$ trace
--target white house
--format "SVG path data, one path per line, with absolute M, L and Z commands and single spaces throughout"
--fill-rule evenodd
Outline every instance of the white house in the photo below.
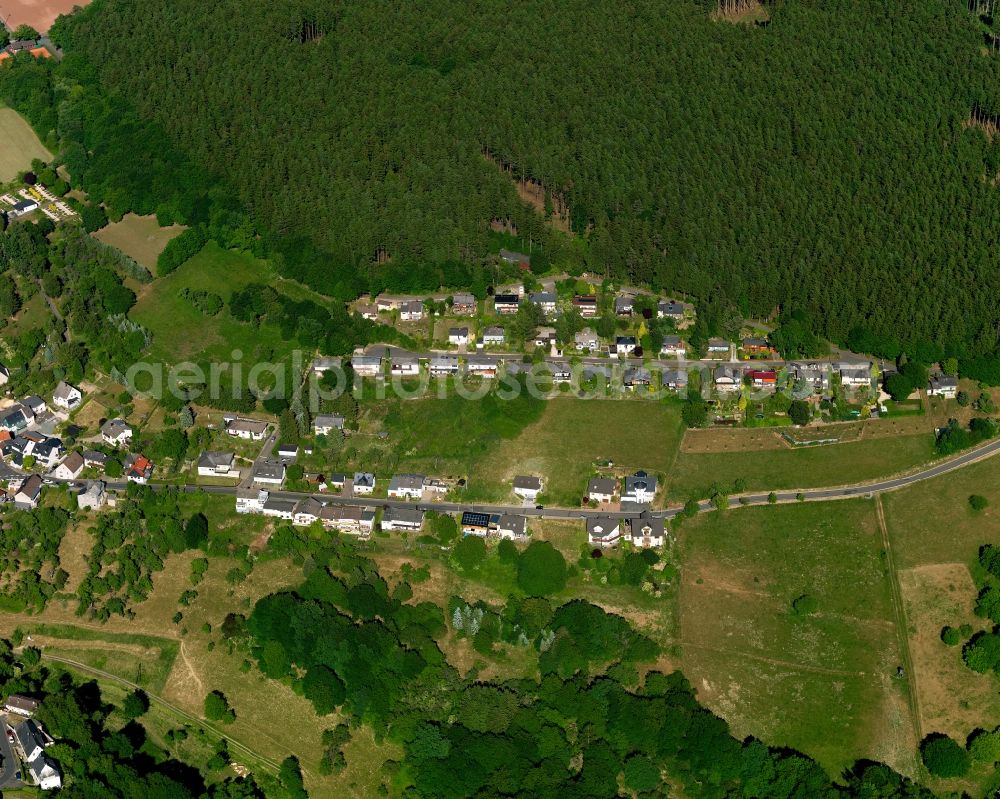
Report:
M 391 498 L 401 499 L 405 498 L 420 499 L 423 494 L 425 476 L 416 474 L 401 474 L 392 476 L 387 494 Z
M 400 319 L 404 321 L 418 321 L 423 319 L 425 309 L 423 303 L 418 300 L 408 301 L 403 303 L 400 309 Z
M 631 543 L 638 548 L 662 547 L 665 542 L 665 527 L 663 518 L 651 516 L 647 510 L 637 518 L 630 519 L 626 528 L 625 540 Z
M 280 461 L 268 460 L 254 465 L 252 477 L 254 483 L 273 486 L 279 486 L 284 482 L 286 471 L 286 464 Z
M 197 466 L 197 472 L 199 476 L 218 477 L 239 477 L 240 472 L 235 463 L 235 452 L 206 451 L 200 456 Z
M 241 439 L 248 440 L 259 441 L 265 438 L 268 426 L 267 422 L 251 419 L 235 418 L 228 421 L 225 429 L 227 434 Z
M 42 478 L 38 475 L 29 475 L 22 483 L 14 495 L 14 502 L 15 508 L 23 510 L 31 510 L 38 507 L 42 485 Z
M 588 500 L 599 503 L 610 503 L 617 490 L 617 481 L 610 478 L 595 477 L 589 480 L 587 492 Z
M 375 481 L 375 477 L 374 473 L 356 472 L 353 477 L 352 488 L 353 493 L 357 495 L 371 495 L 374 491 Z
M 382 358 L 378 355 L 356 355 L 351 357 L 351 365 L 355 374 L 360 376 L 371 377 L 377 376 L 382 373 Z
M 492 326 L 483 329 L 480 340 L 484 346 L 494 346 L 503 345 L 506 340 L 504 327 Z
M 77 495 L 77 502 L 79 510 L 97 510 L 104 506 L 107 500 L 104 483 L 96 480 L 88 483 L 87 488 Z
M 664 336 L 661 346 L 660 353 L 662 357 L 673 358 L 682 358 L 686 357 L 686 346 L 679 336 L 672 335 L 668 336 Z
M 617 336 L 615 340 L 615 351 L 617 355 L 629 355 L 633 353 L 639 345 L 636 336 Z
M 621 521 L 610 517 L 593 517 L 587 519 L 586 526 L 589 545 L 604 547 L 616 546 L 621 536 Z
M 32 779 L 41 790 L 51 790 L 61 788 L 61 776 L 54 762 L 43 755 L 28 763 L 28 770 Z
M 719 357 L 721 356 L 728 357 L 731 351 L 731 346 L 730 342 L 720 338 L 710 338 L 707 347 L 708 356 L 713 357 Z
M 312 371 L 318 376 L 322 376 L 325 372 L 341 368 L 342 359 L 338 357 L 321 356 L 314 359 L 312 365 Z
M 930 396 L 940 396 L 948 398 L 956 398 L 958 389 L 958 378 L 944 375 L 939 375 L 930 379 L 927 393 Z
M 38 416 L 44 413 L 48 410 L 48 406 L 42 398 L 37 395 L 31 395 L 21 399 L 21 404 L 29 409 L 34 416 Z
M 496 376 L 499 364 L 499 360 L 495 357 L 484 355 L 471 355 L 466 360 L 466 371 L 470 374 L 491 378 Z
M 423 511 L 405 508 L 387 507 L 384 512 L 381 524 L 382 529 L 388 531 L 417 531 L 422 528 L 424 516 Z
M 392 375 L 405 376 L 418 376 L 420 369 L 418 357 L 414 355 L 400 354 L 392 357 L 390 370 Z
M 15 739 L 23 759 L 30 761 L 34 760 L 43 754 L 48 741 L 34 720 L 29 719 L 13 727 Z
M 454 327 L 449 329 L 449 343 L 453 345 L 460 346 L 468 345 L 469 341 L 469 327 Z
M 82 394 L 79 389 L 63 381 L 59 383 L 53 394 L 53 405 L 58 408 L 65 411 L 71 411 L 80 405 L 82 398 Z
M 13 713 L 26 718 L 32 717 L 37 710 L 40 704 L 39 700 L 26 696 L 18 694 L 11 694 L 4 704 L 4 710 L 9 713 Z
M 544 314 L 549 315 L 555 312 L 557 296 L 554 292 L 537 292 L 529 295 L 528 300 L 533 304 L 538 305 Z
M 362 538 L 367 538 L 374 528 L 375 514 L 375 509 L 370 507 L 335 505 L 327 505 L 322 509 L 320 517 L 324 527 L 345 533 L 357 535 Z
M 594 352 L 600 349 L 600 339 L 589 327 L 575 334 L 574 342 L 577 349 Z
M 111 446 L 120 447 L 127 446 L 131 441 L 133 434 L 131 426 L 121 419 L 113 419 L 105 422 L 101 428 L 101 433 L 103 441 Z
M 683 303 L 671 300 L 667 300 L 658 302 L 657 311 L 658 318 L 669 318 L 675 321 L 683 321 L 685 309 Z
M 714 382 L 717 390 L 725 392 L 733 392 L 739 390 L 742 380 L 742 373 L 739 369 L 728 366 L 720 366 L 715 369 L 713 374 L 714 378 Z
M 0 386 L 5 385 L 9 382 L 9 378 L 10 374 L 8 368 L 2 364 L 0 364 Z
M 265 516 L 282 519 L 288 521 L 292 521 L 297 504 L 293 501 L 287 500 L 273 499 L 269 498 L 263 505 L 261 513 Z
M 459 369 L 459 360 L 457 355 L 446 355 L 436 354 L 431 356 L 429 368 L 431 375 L 438 376 L 443 376 L 457 373 Z
M 525 517 L 520 515 L 504 514 L 500 516 L 496 526 L 497 533 L 501 539 L 518 540 L 524 540 L 528 537 L 527 530 L 527 521 Z
M 625 478 L 623 492 L 621 496 L 622 501 L 631 501 L 643 504 L 653 503 L 657 488 L 657 478 L 641 470 Z
M 872 379 L 870 365 L 842 365 L 840 370 L 841 384 L 846 387 L 861 387 L 870 388 Z
M 294 511 L 292 521 L 295 526 L 308 526 L 313 523 L 319 521 L 324 505 L 314 498 L 309 497 L 299 502 Z
M 84 460 L 81 454 L 77 452 L 71 452 L 53 472 L 53 476 L 59 479 L 66 480 L 75 480 L 83 470 L 84 466 Z
M 345 417 L 341 415 L 336 415 L 320 414 L 313 418 L 313 424 L 314 434 L 319 435 L 328 435 L 336 431 L 343 431 L 345 423 Z
M 512 315 L 517 313 L 520 305 L 520 297 L 516 294 L 496 294 L 494 297 L 494 305 L 496 313 L 500 315 Z
M 237 492 L 236 499 L 236 505 L 235 509 L 237 513 L 262 513 L 264 506 L 268 499 L 269 495 L 269 491 L 258 489 L 241 489 Z
M 541 479 L 535 476 L 515 476 L 513 483 L 513 491 L 515 495 L 529 501 L 534 502 L 543 489 L 543 483 Z

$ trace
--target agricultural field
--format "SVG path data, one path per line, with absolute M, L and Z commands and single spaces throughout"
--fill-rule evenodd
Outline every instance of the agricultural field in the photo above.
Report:
M 0 182 L 5 183 L 15 179 L 20 171 L 29 170 L 33 159 L 51 160 L 52 155 L 45 147 L 25 120 L 14 110 L 0 105 L 0 141 L 4 142 L 0 150 Z
M 857 759 L 867 757 L 886 762 L 906 773 L 914 773 L 916 736 L 905 683 L 896 679 L 896 668 L 903 662 L 897 642 L 890 583 L 873 501 L 857 501 L 744 509 L 704 515 L 683 525 L 678 543 L 682 565 L 679 614 L 682 669 L 698 691 L 699 699 L 727 719 L 737 735 L 755 734 L 771 745 L 794 747 L 813 756 L 834 775 Z M 793 601 L 805 595 L 815 600 L 815 612 L 795 611 Z
M 270 282 L 273 276 L 270 265 L 245 254 L 224 250 L 213 242 L 171 274 L 155 280 L 141 295 L 129 316 L 152 332 L 153 340 L 147 356 L 150 360 L 173 364 L 188 360 L 196 362 L 233 362 L 233 351 L 240 350 L 244 364 L 259 361 L 281 361 L 294 349 L 295 342 L 284 340 L 279 330 L 268 326 L 255 327 L 233 320 L 225 307 L 214 316 L 207 316 L 180 293 L 185 289 L 217 292 L 227 303 L 233 292 L 253 282 Z
M 175 224 L 167 227 L 160 227 L 154 215 L 140 216 L 130 213 L 124 216 L 121 221 L 110 224 L 91 235 L 107 244 L 116 247 L 155 274 L 157 258 L 169 241 L 185 230 L 184 226 Z
M 781 449 L 739 450 L 724 452 L 680 452 L 670 478 L 668 488 L 669 496 L 676 500 L 706 495 L 713 484 L 730 486 L 737 480 L 744 480 L 749 490 L 783 490 L 858 483 L 906 471 L 932 460 L 934 456 L 934 439 L 930 431 L 889 437 L 875 436 L 842 443 L 793 449 L 789 446 Z

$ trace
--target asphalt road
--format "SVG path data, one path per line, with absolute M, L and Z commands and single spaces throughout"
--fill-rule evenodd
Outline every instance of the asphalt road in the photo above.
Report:
M 440 502 L 416 502 L 365 496 L 353 497 L 303 492 L 271 491 L 270 496 L 275 499 L 297 501 L 313 495 L 319 500 L 354 506 L 393 507 L 455 513 L 467 511 L 524 515 L 542 518 L 573 520 L 600 517 L 631 518 L 637 516 L 638 512 L 615 512 L 581 508 L 536 508 L 517 505 Z M 803 501 L 825 501 L 867 496 L 891 491 L 942 475 L 997 454 L 1000 450 L 1000 438 L 936 464 L 920 471 L 894 478 L 852 485 L 775 492 L 778 503 L 798 502 L 800 495 Z M 730 496 L 730 502 L 735 505 L 758 505 L 769 504 L 769 493 L 754 492 Z M 182 488 L 189 493 L 199 492 L 221 495 L 235 495 L 238 489 L 230 486 L 188 486 Z M 651 515 L 672 518 L 683 511 L 683 507 L 678 506 L 663 510 L 651 510 Z M 107 483 L 109 488 L 123 490 L 128 486 L 126 482 Z M 700 511 L 709 511 L 714 507 L 708 499 L 699 504 Z M 150 484 L 155 489 L 162 488 L 157 484 Z
M 15 777 L 20 768 L 20 762 L 13 752 L 13 748 L 6 734 L 5 723 L 0 725 L 4 729 L 0 729 L 0 789 L 14 788 L 22 786 L 23 782 Z

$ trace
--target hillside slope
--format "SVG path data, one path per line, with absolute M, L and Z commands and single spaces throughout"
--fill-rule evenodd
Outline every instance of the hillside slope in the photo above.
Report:
M 688 0 L 639 0 L 626 4 L 422 0 L 400 3 L 281 0 L 266 4 L 234 0 L 98 0 L 58 33 L 71 52 L 85 55 L 104 81 L 157 121 L 204 167 L 224 175 L 261 222 L 286 235 L 309 236 L 338 260 L 368 261 L 380 247 L 399 258 L 440 261 L 484 254 L 489 220 L 510 217 L 529 224 L 509 178 L 483 157 L 486 152 L 565 198 L 576 230 L 588 236 L 590 268 L 732 302 L 744 313 L 766 314 L 780 304 L 809 311 L 824 333 L 841 342 L 858 325 L 900 342 L 932 341 L 965 356 L 996 348 L 1000 284 L 990 275 L 1000 196 L 984 175 L 997 156 L 985 135 L 965 123 L 974 104 L 996 110 L 997 60 L 982 54 L 980 24 L 959 2 L 936 0 L 902 6 L 891 2 L 776 3 L 766 29 L 715 22 L 705 6 Z

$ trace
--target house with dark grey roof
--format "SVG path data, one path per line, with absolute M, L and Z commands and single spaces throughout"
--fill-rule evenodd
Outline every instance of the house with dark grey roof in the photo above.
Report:
M 35 416 L 45 413 L 48 409 L 48 407 L 44 400 L 39 395 L 30 395 L 21 400 L 21 404 L 30 409 L 31 413 Z
M 523 499 L 534 502 L 543 489 L 543 483 L 540 477 L 533 476 L 516 476 L 513 481 L 513 493 Z
M 390 506 L 385 509 L 381 523 L 381 529 L 388 531 L 417 531 L 422 528 L 424 517 L 424 512 L 416 509 L 394 507 Z
M 632 475 L 626 477 L 624 481 L 624 489 L 621 496 L 623 501 L 633 501 L 639 503 L 650 503 L 654 500 L 657 488 L 657 478 L 640 469 Z
M 101 435 L 103 440 L 114 447 L 127 446 L 131 440 L 133 435 L 133 431 L 131 426 L 121 419 L 113 419 L 105 422 L 101 427 Z M 234 431 L 230 435 L 238 435 Z
M 634 352 L 639 346 L 638 340 L 635 336 L 627 335 L 617 336 L 615 340 L 615 351 L 617 355 L 628 355 Z
M 475 297 L 470 293 L 455 293 L 453 297 L 452 312 L 456 315 L 475 315 L 477 305 Z
M 660 356 L 665 357 L 682 358 L 686 356 L 686 345 L 678 335 L 664 335 L 660 350 Z
M 235 463 L 235 452 L 207 451 L 200 456 L 197 466 L 197 472 L 199 476 L 220 477 L 239 477 L 240 472 Z
M 58 408 L 65 411 L 70 411 L 79 406 L 82 400 L 82 392 L 77 388 L 61 380 L 53 394 L 53 405 Z
M 84 450 L 82 454 L 86 468 L 95 468 L 103 470 L 107 463 L 109 457 L 105 454 L 96 450 Z
M 375 481 L 375 477 L 374 473 L 360 472 L 355 472 L 353 477 L 352 490 L 353 494 L 371 495 L 374 491 Z
M 273 486 L 279 486 L 284 482 L 286 470 L 286 463 L 276 460 L 267 460 L 254 465 L 252 476 L 254 483 Z
M 436 376 L 442 376 L 456 374 L 459 369 L 459 360 L 457 355 L 434 354 L 430 359 L 429 366 L 430 374 Z
M 927 392 L 929 396 L 940 396 L 948 398 L 956 398 L 958 389 L 958 378 L 941 374 L 935 376 L 930 379 Z
M 621 536 L 621 522 L 617 519 L 610 517 L 591 517 L 586 520 L 586 527 L 588 538 L 588 543 L 593 546 L 605 547 L 616 546 Z
M 400 319 L 404 321 L 418 321 L 423 319 L 425 309 L 423 303 L 418 300 L 411 300 L 403 303 L 400 309 Z
M 494 304 L 495 312 L 500 315 L 512 315 L 517 313 L 520 305 L 520 297 L 516 294 L 496 294 L 494 297 Z
M 481 334 L 480 339 L 481 343 L 485 346 L 495 346 L 504 344 L 506 340 L 504 327 L 491 326 L 484 329 Z
M 657 309 L 657 315 L 661 318 L 669 318 L 675 321 L 681 321 L 684 317 L 685 308 L 683 303 L 671 300 L 663 300 L 658 302 Z
M 361 376 L 379 376 L 382 372 L 382 357 L 379 355 L 354 355 L 351 359 L 351 365 L 355 374 Z
M 391 478 L 387 494 L 390 498 L 409 498 L 418 499 L 422 498 L 425 479 L 425 475 L 411 474 L 397 474 Z
M 13 727 L 15 739 L 23 759 L 30 761 L 35 759 L 43 753 L 48 741 L 34 720 L 29 719 Z
M 527 538 L 527 521 L 525 517 L 521 515 L 509 514 L 504 514 L 499 517 L 496 526 L 497 533 L 501 539 L 518 540 L 523 540 Z
M 665 542 L 665 526 L 663 518 L 652 516 L 648 511 L 644 511 L 638 518 L 630 519 L 627 524 L 625 534 L 625 540 L 631 543 L 638 548 L 662 547 Z
M 34 474 L 27 477 L 16 492 L 13 499 L 15 508 L 22 510 L 31 510 L 37 508 L 39 503 L 42 486 L 42 479 L 38 474 Z
M 19 406 L 15 406 L 6 412 L 0 419 L 0 428 L 12 432 L 17 432 L 26 429 L 30 422 L 28 414 L 30 411 L 23 407 Z
M 463 346 L 469 343 L 469 327 L 453 327 L 449 329 L 448 339 L 450 344 L 458 346 Z
M 290 521 L 293 519 L 297 503 L 291 500 L 284 500 L 272 498 L 268 498 L 263 505 L 262 511 L 263 515 Z
M 588 500 L 600 503 L 607 503 L 611 502 L 618 489 L 618 485 L 617 481 L 611 478 L 595 477 L 589 480 L 587 491 Z
M 319 414 L 313 418 L 313 424 L 314 434 L 319 435 L 329 435 L 338 431 L 343 431 L 345 424 L 345 417 L 341 415 L 325 414 Z

